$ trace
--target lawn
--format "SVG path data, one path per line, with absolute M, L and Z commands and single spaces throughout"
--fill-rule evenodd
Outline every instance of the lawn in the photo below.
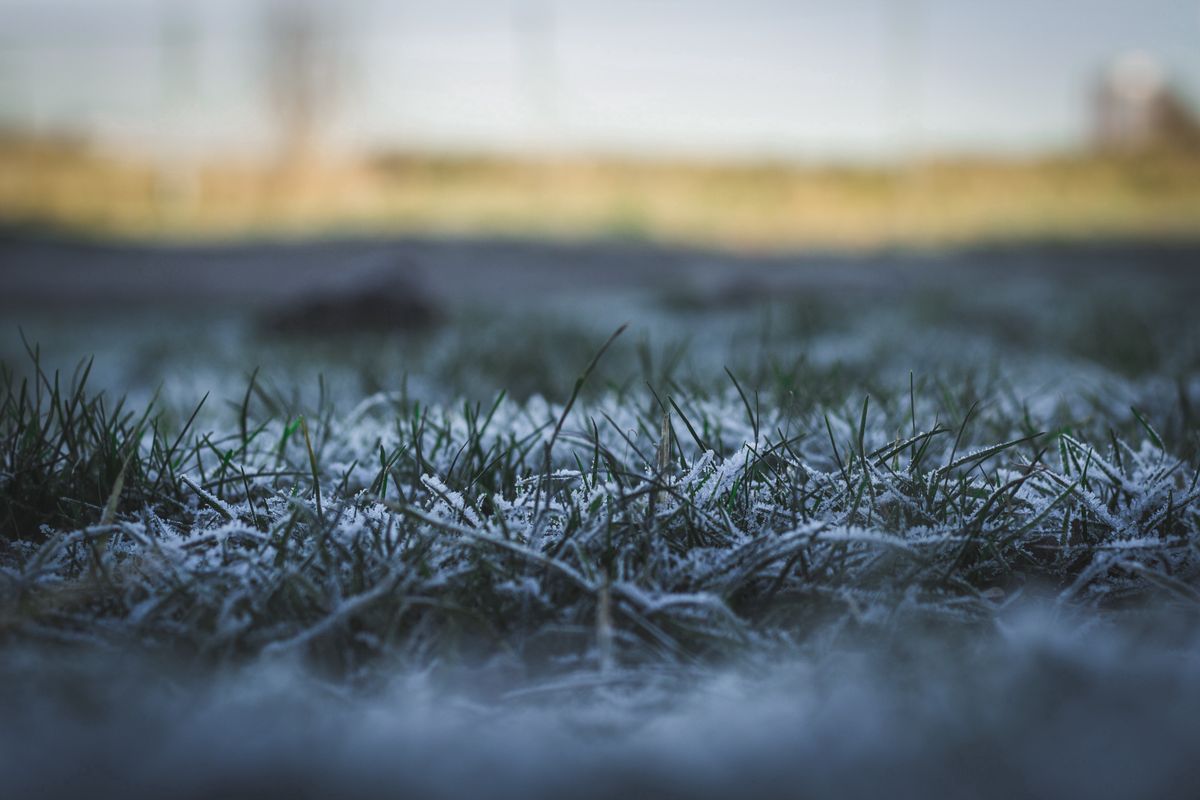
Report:
M 173 791 L 181 779 L 197 795 L 280 784 L 297 792 L 456 794 L 486 788 L 506 796 L 606 795 L 618 791 L 721 796 L 750 787 L 761 794 L 968 791 L 991 794 L 1180 795 L 1193 775 L 1200 584 L 1200 347 L 1192 250 L 949 251 L 909 258 L 762 264 L 719 253 L 680 254 L 706 280 L 623 281 L 507 295 L 438 291 L 476 273 L 433 279 L 438 312 L 394 331 L 362 330 L 351 319 L 332 330 L 273 332 L 270 309 L 167 302 L 21 309 L 6 336 L 0 403 L 0 641 L 4 641 L 0 771 L 31 791 Z M 583 248 L 540 254 L 560 270 L 594 270 Z M 636 249 L 619 254 L 637 275 L 663 253 Z M 497 255 L 499 286 L 521 272 Z

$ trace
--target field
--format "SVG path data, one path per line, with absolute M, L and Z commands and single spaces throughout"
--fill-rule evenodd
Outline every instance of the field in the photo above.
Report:
M 572 156 L 528 158 L 452 154 L 380 153 L 352 159 L 329 157 L 298 163 L 279 163 L 234 155 L 187 161 L 101 147 L 82 141 L 5 137 L 0 130 L 0 221 L 80 234 L 198 241 L 245 236 L 438 234 L 450 236 L 510 236 L 586 240 L 603 237 L 758 250 L 806 248 L 876 249 L 882 246 L 960 246 L 980 242 L 1042 241 L 1085 242 L 1091 239 L 1194 240 L 1200 227 L 1200 158 L 1192 149 L 1116 154 L 1081 152 L 1002 158 L 944 156 L 902 164 L 811 164 L 776 161 L 643 160 Z
M 237 796 L 281 788 L 297 796 L 734 796 L 1190 796 L 1198 776 L 1200 544 L 1200 251 L 1192 245 L 1017 246 L 839 255 L 748 255 L 627 243 L 561 244 L 446 238 L 175 246 L 105 245 L 11 236 L 0 243 L 6 329 L 0 339 L 0 774 L 18 796 L 39 794 Z

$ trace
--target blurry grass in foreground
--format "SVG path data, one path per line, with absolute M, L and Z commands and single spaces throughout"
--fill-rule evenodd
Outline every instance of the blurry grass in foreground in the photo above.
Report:
M 658 241 L 761 248 L 800 246 L 865 248 L 892 245 L 941 245 L 982 241 L 1189 238 L 1200 232 L 1200 155 L 1164 152 L 1123 158 L 1071 155 L 1022 160 L 941 159 L 901 168 L 570 159 L 544 160 L 458 156 L 386 155 L 360 161 L 330 161 L 283 169 L 259 162 L 228 160 L 185 165 L 129 154 L 102 153 L 78 142 L 0 138 L 0 222 L 13 226 L 46 227 L 100 235 L 199 238 L 298 233 L 353 234 L 422 233 L 641 238 Z

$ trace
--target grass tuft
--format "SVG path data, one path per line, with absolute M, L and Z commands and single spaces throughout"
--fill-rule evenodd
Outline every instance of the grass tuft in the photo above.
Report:
M 227 427 L 199 430 L 201 401 L 175 430 L 155 400 L 136 413 L 88 388 L 89 361 L 66 377 L 43 370 L 38 350 L 30 347 L 27 379 L 5 367 L 0 422 L 2 526 L 0 635 L 132 641 L 218 660 L 292 650 L 335 672 L 353 671 L 387 656 L 423 661 L 506 653 L 527 665 L 621 665 L 720 658 L 773 642 L 800 641 L 824 631 L 886 624 L 897 615 L 980 623 L 1034 584 L 1052 588 L 1060 602 L 1105 611 L 1158 601 L 1197 610 L 1200 468 L 1140 410 L 1068 426 L 1005 399 L 1004 386 L 906 380 L 894 387 L 828 378 L 823 390 L 798 401 L 792 388 L 813 380 L 811 365 L 763 369 L 758 387 L 734 377 L 686 386 L 664 374 L 655 379 L 671 390 L 664 403 L 651 384 L 617 380 L 582 399 L 581 389 L 622 328 L 594 354 L 563 405 L 498 393 L 489 401 L 426 402 L 405 392 L 373 394 L 349 412 L 337 411 L 322 381 L 314 409 L 268 394 L 258 372 L 251 374 Z M 608 371 L 647 372 L 622 360 Z M 673 414 L 689 434 L 675 437 Z

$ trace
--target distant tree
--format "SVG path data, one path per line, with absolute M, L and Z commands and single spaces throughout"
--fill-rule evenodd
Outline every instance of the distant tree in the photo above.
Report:
M 1130 53 L 1115 61 L 1103 76 L 1094 95 L 1094 139 L 1097 147 L 1108 152 L 1129 152 L 1153 150 L 1200 150 L 1200 122 L 1182 95 L 1170 84 L 1166 71 L 1147 54 Z

